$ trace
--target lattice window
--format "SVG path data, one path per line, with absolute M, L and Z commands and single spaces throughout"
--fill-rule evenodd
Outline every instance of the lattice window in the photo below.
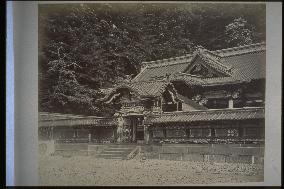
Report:
M 228 129 L 228 135 L 226 136 L 230 136 L 237 137 L 239 134 L 238 129 Z

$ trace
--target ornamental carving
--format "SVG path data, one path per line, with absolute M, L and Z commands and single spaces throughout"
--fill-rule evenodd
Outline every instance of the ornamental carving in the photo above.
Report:
M 207 104 L 208 100 L 207 98 L 202 96 L 199 94 L 195 96 L 191 99 L 201 105 L 203 105 Z
M 201 105 L 203 105 L 207 104 L 208 100 L 209 99 L 203 98 L 199 101 L 200 106 Z
M 241 91 L 242 93 L 241 89 L 237 89 L 239 90 L 233 92 L 231 96 L 232 96 L 233 99 L 236 99 L 240 97 L 241 95 Z

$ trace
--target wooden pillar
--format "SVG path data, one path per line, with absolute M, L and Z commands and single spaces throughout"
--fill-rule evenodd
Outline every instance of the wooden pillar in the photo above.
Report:
M 149 144 L 150 137 L 149 132 L 148 126 L 144 126 L 144 137 L 146 144 Z
M 116 139 L 116 129 L 113 129 L 113 135 L 112 133 L 113 139 L 114 142 Z
M 179 102 L 177 102 L 176 105 L 176 111 L 178 111 L 179 106 Z
M 55 128 L 51 127 L 50 134 L 50 139 L 53 140 L 54 140 L 54 129 Z
M 77 137 L 76 136 L 76 129 L 73 128 L 73 138 Z
M 116 119 L 118 119 L 117 132 L 117 142 L 120 143 L 122 142 L 122 136 L 123 138 L 122 134 L 124 125 L 124 120 L 122 116 L 121 116 Z
M 48 138 L 50 140 L 52 140 L 51 131 L 51 127 L 49 127 L 47 128 Z
M 137 131 L 137 126 L 136 122 L 134 122 L 132 130 L 133 130 L 133 132 L 132 141 L 135 142 L 136 140 L 136 131 L 137 133 L 136 129 Z
M 213 129 L 209 128 L 209 136 L 207 137 L 212 137 L 212 130 Z
M 234 104 L 233 99 L 229 99 L 229 107 L 227 108 L 232 109 L 233 109 L 233 102 Z
M 162 115 L 163 109 L 163 99 L 162 98 L 164 97 L 161 97 L 160 100 L 161 113 Z
M 92 139 L 92 135 L 91 130 L 89 130 L 88 137 L 88 142 L 91 143 Z
M 216 135 L 215 129 L 214 128 L 210 128 L 211 136 L 212 137 L 214 138 Z
M 164 135 L 164 138 L 167 138 L 167 130 L 166 132 L 167 129 L 166 128 L 162 130 Z
M 122 133 L 122 128 L 120 127 L 118 127 L 117 130 L 117 141 L 119 144 L 122 140 L 122 134 L 121 131 Z
M 242 135 L 242 137 L 246 137 L 246 127 L 242 127 L 244 128 L 241 130 L 243 130 Z

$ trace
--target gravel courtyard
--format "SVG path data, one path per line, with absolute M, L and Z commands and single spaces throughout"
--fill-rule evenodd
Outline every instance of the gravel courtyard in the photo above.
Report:
M 204 163 L 200 162 L 157 160 L 142 160 L 138 157 L 131 160 L 118 160 L 100 159 L 89 156 L 76 156 L 72 157 L 52 156 L 40 156 L 39 161 L 40 185 L 51 185 L 56 186 L 63 185 L 84 186 L 97 185 L 101 186 L 108 185 L 173 185 L 223 183 L 252 182 L 259 182 L 263 181 L 263 166 L 259 165 L 218 163 Z

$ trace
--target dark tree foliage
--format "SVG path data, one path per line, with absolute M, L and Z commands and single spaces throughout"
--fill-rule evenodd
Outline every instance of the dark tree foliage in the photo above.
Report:
M 116 4 L 87 4 L 71 4 L 39 5 L 39 110 L 44 111 L 104 116 L 113 114 L 113 108 L 97 101 L 102 95 L 99 89 L 110 87 L 119 80 L 124 78 L 128 75 L 136 75 L 140 70 L 141 62 L 184 55 L 193 51 L 196 46 L 200 45 L 212 50 L 265 41 L 265 5 L 257 4 L 216 4 L 210 3 L 200 4 L 148 4 L 126 3 Z

